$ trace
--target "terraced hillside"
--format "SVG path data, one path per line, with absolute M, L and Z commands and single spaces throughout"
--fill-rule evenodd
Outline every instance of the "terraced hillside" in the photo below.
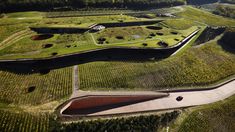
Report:
M 156 61 L 138 62 L 94 62 L 86 64 L 80 65 L 79 68 L 80 87 L 84 90 L 89 90 L 93 89 L 100 90 L 111 89 L 118 90 L 122 89 L 122 90 L 145 89 L 156 90 L 168 88 L 192 86 L 204 86 L 218 81 L 234 75 L 235 71 L 234 67 L 235 65 L 235 55 L 228 52 L 224 49 L 217 43 L 218 37 L 217 39 L 209 42 L 201 46 L 196 46 L 191 48 L 181 55 L 170 58 L 163 60 Z
M 111 93 L 110 90 L 128 90 L 132 92 L 136 90 L 170 90 L 174 89 L 206 87 L 234 77 L 235 73 L 235 50 L 234 46 L 235 20 L 216 15 L 191 6 L 180 6 L 168 8 L 136 11 L 129 8 L 124 10 L 123 7 L 136 6 L 144 7 L 148 5 L 159 6 L 166 6 L 170 4 L 183 4 L 185 0 L 175 0 L 168 3 L 162 0 L 154 0 L 150 2 L 135 1 L 113 1 L 101 0 L 97 3 L 93 1 L 68 1 L 64 5 L 68 6 L 82 2 L 81 6 L 90 7 L 109 6 L 111 1 L 113 6 L 123 8 L 115 9 L 80 10 L 64 12 L 41 12 L 35 11 L 0 14 L 0 121 L 0 131 L 93 131 L 153 131 L 162 130 L 171 131 L 170 121 L 174 121 L 180 112 L 173 112 L 165 114 L 153 112 L 153 115 L 142 116 L 92 121 L 67 122 L 67 118 L 63 118 L 56 107 L 60 106 L 64 101 L 76 96 L 90 94 L 94 90 L 103 94 Z M 178 124 L 176 129 L 182 131 L 189 131 L 194 129 L 198 131 L 227 131 L 234 130 L 234 97 L 228 100 L 204 107 L 198 107 L 194 109 L 185 109 L 190 111 L 188 119 L 181 116 L 179 120 L 185 119 L 182 124 Z M 38 9 L 48 9 L 50 5 L 59 6 L 66 1 L 39 1 L 30 0 L 15 4 L 18 1 L 8 1 L 0 2 L 0 6 L 12 7 L 19 6 L 19 10 L 25 7 L 34 8 L 35 3 Z M 120 49 L 135 50 L 127 60 L 113 58 L 112 54 L 118 57 L 131 52 L 112 52 L 114 48 Z M 181 105 L 187 97 L 164 93 L 170 96 L 173 102 Z M 181 42 L 186 45 L 175 48 L 176 54 L 166 56 L 160 50 L 168 51 Z M 98 25 L 106 25 L 105 29 L 95 32 L 93 27 Z M 182 41 L 193 33 L 193 36 L 185 44 Z M 146 55 L 146 51 L 154 53 L 154 57 Z M 100 55 L 99 49 L 105 49 L 104 54 Z M 182 110 L 183 116 L 189 114 Z M 221 29 L 218 33 L 210 33 Z M 202 33 L 206 37 L 199 37 Z M 181 96 L 181 101 L 176 99 Z M 43 8 L 40 4 L 46 4 Z M 27 5 L 34 2 L 31 6 Z

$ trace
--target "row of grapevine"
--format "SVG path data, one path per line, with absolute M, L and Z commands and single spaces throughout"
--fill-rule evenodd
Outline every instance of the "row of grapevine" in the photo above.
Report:
M 235 120 L 234 122 L 235 115 L 233 114 L 235 111 L 235 96 L 231 96 L 230 98 L 224 101 L 208 105 L 196 110 L 189 114 L 189 116 L 185 116 L 185 118 L 182 123 L 179 127 L 179 131 L 182 132 L 195 131 L 206 132 L 210 131 L 219 132 L 224 131 L 228 132 L 231 131 L 231 132 L 235 130 Z
M 178 116 L 180 114 L 179 111 L 175 111 L 171 112 L 159 115 L 146 115 L 130 117 L 121 118 L 101 119 L 103 120 L 97 119 L 99 120 L 82 121 L 70 123 L 66 123 L 62 124 L 56 122 L 50 125 L 53 125 L 51 130 L 54 131 L 68 132 L 72 131 L 87 132 L 106 132 L 104 131 L 110 132 L 108 131 L 115 132 L 146 132 L 144 131 L 150 132 L 154 132 L 158 130 L 158 129 L 162 127 L 166 127 L 167 124 L 175 120 Z
M 0 131 L 3 132 L 11 132 L 15 131 L 24 132 L 44 132 L 48 131 L 49 125 L 49 114 L 45 113 L 36 114 L 36 115 L 28 113 L 22 112 L 13 112 L 5 110 L 0 110 Z
M 192 48 L 181 56 L 176 57 L 167 59 L 161 61 L 135 62 L 95 62 L 84 64 L 79 66 L 79 70 L 80 88 L 84 90 L 91 89 L 131 89 L 135 88 L 136 89 L 142 88 L 143 89 L 154 89 L 154 90 L 167 88 L 179 86 L 186 86 L 184 87 L 200 85 L 202 86 L 210 84 L 235 74 L 235 55 L 223 51 L 215 41 L 202 47 L 196 48 Z
M 43 75 L 38 73 L 36 74 L 18 74 L 4 71 L 0 71 L 0 100 L 4 101 L 6 103 L 23 104 L 34 105 L 41 104 L 68 96 L 72 93 L 72 69 L 70 68 L 65 68 L 63 69 L 53 70 L 47 74 Z
M 84 16 L 99 15 L 104 15 L 117 14 L 130 13 L 134 13 L 134 11 L 125 9 L 122 10 L 118 9 L 93 9 L 95 10 L 81 11 L 69 11 L 53 12 L 48 12 L 46 13 L 46 17 L 52 18 L 61 17 L 73 17 Z

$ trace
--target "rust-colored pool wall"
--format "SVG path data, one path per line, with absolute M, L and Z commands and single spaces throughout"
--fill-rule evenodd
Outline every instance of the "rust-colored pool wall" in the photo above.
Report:
M 77 99 L 75 99 L 68 103 L 68 105 L 64 106 L 68 108 L 66 108 L 61 111 L 61 114 L 68 115 L 88 115 L 97 112 L 118 107 L 146 101 L 162 97 L 158 95 L 114 95 L 110 96 L 100 95 L 92 95 L 94 96 L 89 96 L 81 97 Z

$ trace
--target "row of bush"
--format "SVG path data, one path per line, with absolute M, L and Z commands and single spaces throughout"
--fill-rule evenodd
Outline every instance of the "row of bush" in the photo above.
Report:
M 88 121 L 84 121 L 73 123 L 67 124 L 61 124 L 58 122 L 52 119 L 50 121 L 50 131 L 60 131 L 65 132 L 70 131 L 89 132 L 99 132 L 110 131 L 114 132 L 133 131 L 152 132 L 156 131 L 161 127 L 167 126 L 170 122 L 177 118 L 180 113 L 179 111 L 174 111 L 172 112 L 163 114 L 159 116 L 158 115 L 154 115 L 140 116 L 123 118 L 109 119 L 101 119 Z
M 179 5 L 184 4 L 185 0 L 55 0 L 51 1 L 45 0 L 19 0 L 21 1 L 15 0 L 6 0 L 4 1 L 0 1 L 0 10 L 5 12 L 10 11 L 14 11 L 33 10 L 39 10 L 52 9 L 58 7 L 63 7 L 59 9 L 68 8 L 86 8 L 90 7 L 101 8 L 108 8 L 112 7 L 123 8 L 127 7 L 132 8 L 138 8 L 140 9 L 152 7 L 158 7 L 175 5 Z

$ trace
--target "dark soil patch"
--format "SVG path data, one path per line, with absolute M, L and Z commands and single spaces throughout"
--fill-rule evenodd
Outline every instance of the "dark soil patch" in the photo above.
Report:
M 161 30 L 162 28 L 163 27 L 151 26 L 147 26 L 146 28 L 153 30 Z
M 175 31 L 171 32 L 171 34 L 176 35 L 179 33 L 177 32 L 173 32 Z
M 106 38 L 102 37 L 97 39 L 99 41 L 106 41 Z
M 66 48 L 70 48 L 72 46 L 70 45 L 66 45 Z
M 50 55 L 54 56 L 58 54 L 57 52 L 54 52 Z
M 29 93 L 33 92 L 36 88 L 36 86 L 30 86 L 27 91 L 27 93 Z
M 49 34 L 44 34 L 40 35 L 35 35 L 30 38 L 33 40 L 45 40 L 53 37 L 55 35 Z
M 141 44 L 144 46 L 145 46 L 149 45 L 146 43 Z
M 152 34 L 151 32 L 149 36 L 153 37 L 157 35 L 153 33 Z
M 50 48 L 54 45 L 52 44 L 45 44 L 41 47 L 46 48 Z
M 157 43 L 158 45 L 165 48 L 166 47 L 168 47 L 168 44 L 165 42 L 161 41 Z
M 165 35 L 162 33 L 155 33 L 160 36 Z
M 124 39 L 124 37 L 122 36 L 116 36 L 116 39 Z
M 102 37 L 101 37 L 96 40 L 98 40 L 98 44 L 104 44 L 104 43 L 106 40 L 106 38 Z

